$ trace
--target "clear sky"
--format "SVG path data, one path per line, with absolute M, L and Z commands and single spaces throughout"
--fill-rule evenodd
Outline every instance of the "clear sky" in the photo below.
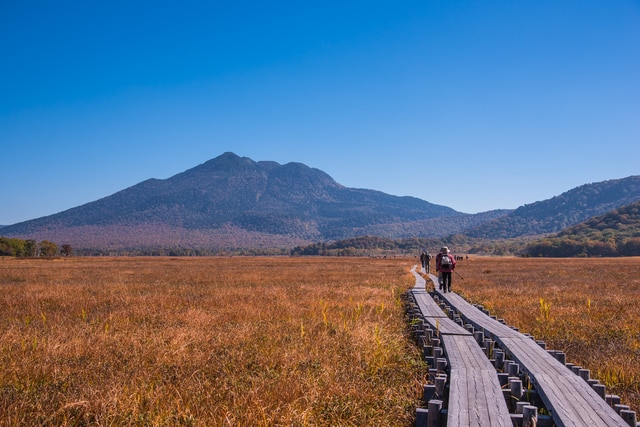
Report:
M 519 206 L 552 197 L 582 184 L 640 174 L 640 0 L 517 0 L 216 1 L 8 1 L 0 1 L 0 164 L 3 177 L 0 187 L 0 224 L 6 225 L 63 211 L 104 197 L 149 178 L 165 179 L 228 151 L 259 161 L 301 162 L 326 172 L 342 185 L 416 197 L 469 213 Z

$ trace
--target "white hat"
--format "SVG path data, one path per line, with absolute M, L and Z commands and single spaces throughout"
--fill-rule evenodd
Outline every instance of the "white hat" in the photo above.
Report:
M 445 246 L 441 248 L 440 252 L 443 253 L 449 253 L 450 251 L 448 247 Z

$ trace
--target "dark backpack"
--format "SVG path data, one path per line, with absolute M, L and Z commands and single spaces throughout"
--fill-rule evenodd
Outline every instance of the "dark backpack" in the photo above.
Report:
M 441 260 L 440 265 L 442 269 L 450 269 L 452 265 L 452 261 L 449 255 L 443 254 L 441 258 Z

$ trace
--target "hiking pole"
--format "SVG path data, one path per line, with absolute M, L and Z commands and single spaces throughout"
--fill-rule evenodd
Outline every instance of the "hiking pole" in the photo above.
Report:
M 463 277 L 458 273 L 454 270 L 453 270 L 463 281 L 464 279 L 464 277 Z

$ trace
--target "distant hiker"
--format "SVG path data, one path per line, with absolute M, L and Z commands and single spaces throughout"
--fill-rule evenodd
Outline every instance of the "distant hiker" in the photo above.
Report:
M 427 251 L 426 254 L 426 273 L 430 273 L 430 262 L 432 258 L 431 254 Z
M 439 278 L 440 288 L 443 292 L 451 292 L 451 284 L 452 272 L 454 271 L 456 264 L 455 258 L 451 256 L 448 247 L 444 246 L 436 256 L 436 270 L 439 274 Z M 443 278 L 440 282 L 440 275 Z
M 426 253 L 423 251 L 420 256 L 420 258 L 421 264 L 423 269 L 425 269 L 426 257 Z

